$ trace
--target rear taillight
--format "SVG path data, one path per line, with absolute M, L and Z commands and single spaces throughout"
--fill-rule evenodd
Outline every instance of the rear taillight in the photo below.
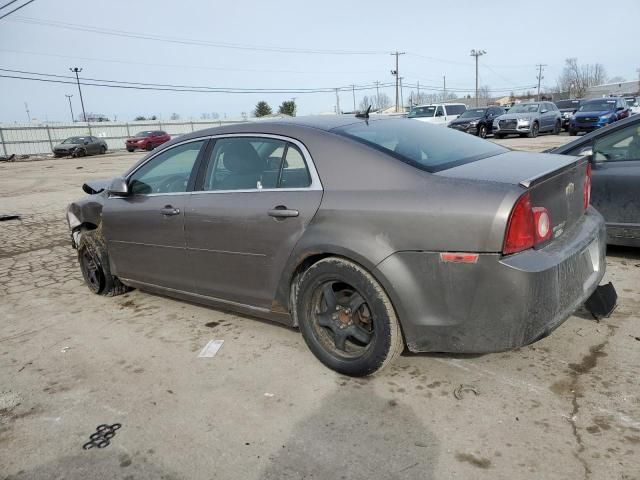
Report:
M 587 163 L 586 172 L 583 185 L 583 204 L 585 211 L 588 207 L 590 202 L 591 188 L 592 168 L 590 163 Z
M 511 212 L 507 226 L 503 248 L 503 255 L 515 253 L 531 248 L 540 243 L 547 241 L 552 236 L 551 220 L 548 211 L 543 207 L 532 207 L 529 193 L 525 193 L 519 198 Z

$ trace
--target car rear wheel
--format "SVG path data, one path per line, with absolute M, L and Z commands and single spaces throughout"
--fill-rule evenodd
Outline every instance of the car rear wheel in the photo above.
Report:
M 557 121 L 555 124 L 553 132 L 554 135 L 559 135 L 561 131 L 561 125 L 560 121 Z
M 315 263 L 303 274 L 296 288 L 295 310 L 303 337 L 313 354 L 326 366 L 342 374 L 359 377 L 373 374 L 382 369 L 401 353 L 403 346 L 402 335 L 395 312 L 388 297 L 380 285 L 368 272 L 358 265 L 345 259 L 330 257 Z
M 130 288 L 121 283 L 119 279 L 111 274 L 106 246 L 101 236 L 100 231 L 98 229 L 84 231 L 81 235 L 78 247 L 78 258 L 82 274 L 86 284 L 91 291 L 96 294 L 108 296 L 115 296 L 128 292 Z
M 569 135 L 572 136 L 576 136 L 577 134 L 577 130 L 571 129 L 569 131 Z
M 103 145 L 100 148 L 100 154 L 105 154 L 107 150 L 107 147 Z
M 485 125 L 481 125 L 478 129 L 478 136 L 483 139 L 486 138 L 487 134 L 487 128 Z
M 148 151 L 152 151 L 153 149 L 154 148 L 152 143 L 150 142 L 148 142 L 146 146 L 146 150 Z
M 539 131 L 539 127 L 537 122 L 534 122 L 528 135 L 530 139 L 531 138 L 536 138 L 538 135 Z
M 134 152 L 135 149 L 131 148 L 127 148 L 127 151 L 130 152 Z

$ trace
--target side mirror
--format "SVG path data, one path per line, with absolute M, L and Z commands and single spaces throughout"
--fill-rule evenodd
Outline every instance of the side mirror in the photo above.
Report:
M 120 196 L 125 196 L 129 194 L 129 187 L 125 178 L 121 177 L 115 177 L 112 181 L 109 187 L 108 192 L 110 194 Z
M 546 109 L 542 109 L 541 112 L 543 114 L 547 113 L 549 111 Z
M 625 109 L 624 107 L 617 107 L 616 111 L 621 111 Z
M 88 139 L 87 141 L 86 139 L 84 142 L 84 145 L 88 145 L 89 143 Z

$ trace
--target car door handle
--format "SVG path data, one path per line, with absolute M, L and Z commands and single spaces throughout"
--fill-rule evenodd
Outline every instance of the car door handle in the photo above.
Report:
M 180 209 L 172 207 L 171 205 L 168 205 L 163 208 L 160 211 L 161 214 L 167 216 L 171 216 L 180 214 Z
M 268 215 L 272 217 L 280 218 L 284 218 L 299 217 L 299 211 L 292 209 L 288 209 L 284 206 L 278 206 L 268 211 Z

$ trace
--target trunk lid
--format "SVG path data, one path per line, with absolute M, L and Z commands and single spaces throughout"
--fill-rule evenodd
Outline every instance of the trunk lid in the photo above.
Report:
M 583 192 L 587 161 L 585 158 L 562 155 L 510 151 L 505 153 L 435 173 L 441 176 L 511 184 L 529 192 L 532 206 L 546 208 L 551 219 L 552 239 L 560 236 L 580 219 L 584 213 L 584 201 Z

